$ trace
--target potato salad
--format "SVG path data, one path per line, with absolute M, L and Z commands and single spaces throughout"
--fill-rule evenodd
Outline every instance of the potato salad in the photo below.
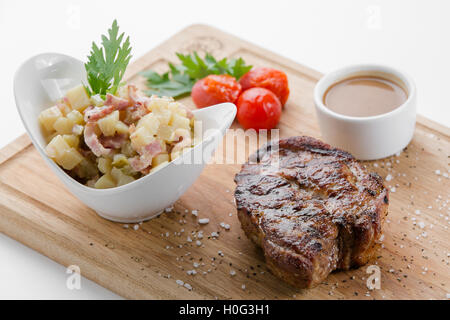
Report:
M 161 168 L 190 148 L 194 145 L 194 118 L 192 112 L 183 105 L 171 98 L 154 96 L 149 97 L 139 92 L 134 85 L 121 85 L 115 95 L 108 93 L 104 95 L 97 94 L 90 96 L 84 86 L 80 85 L 68 91 L 65 96 L 53 106 L 40 112 L 39 121 L 47 141 L 46 154 L 70 175 L 79 182 L 94 188 L 112 188 L 129 183 Z

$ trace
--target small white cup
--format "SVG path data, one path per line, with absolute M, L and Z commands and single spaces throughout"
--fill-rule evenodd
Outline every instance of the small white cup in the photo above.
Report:
M 314 99 L 318 121 L 322 136 L 327 143 L 352 153 L 358 160 L 373 160 L 387 157 L 399 152 L 408 145 L 413 136 L 416 118 L 416 89 L 413 80 L 406 74 L 390 67 L 371 64 L 359 64 L 345 67 L 329 73 L 320 79 L 314 90 Z M 327 108 L 323 102 L 324 95 L 329 87 L 340 81 L 355 76 L 377 76 L 394 82 L 403 88 L 407 93 L 408 98 L 402 105 L 387 113 L 368 117 L 355 117 L 339 114 Z

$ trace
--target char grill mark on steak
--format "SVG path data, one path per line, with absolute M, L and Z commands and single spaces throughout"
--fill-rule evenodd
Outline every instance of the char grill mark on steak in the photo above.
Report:
M 269 267 L 274 274 L 298 287 L 312 287 L 323 281 L 330 272 L 337 269 L 347 269 L 367 263 L 374 253 L 376 241 L 381 234 L 381 227 L 387 212 L 388 194 L 381 178 L 376 174 L 368 174 L 350 154 L 310 137 L 292 137 L 280 141 L 275 149 L 271 143 L 249 157 L 249 161 L 235 177 L 236 187 L 235 196 L 239 219 L 247 236 L 263 249 Z M 278 167 L 272 164 L 277 150 L 279 152 Z

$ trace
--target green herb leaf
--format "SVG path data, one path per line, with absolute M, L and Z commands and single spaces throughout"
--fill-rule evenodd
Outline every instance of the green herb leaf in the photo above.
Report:
M 93 42 L 90 54 L 88 57 L 88 61 L 85 65 L 89 87 L 86 87 L 90 95 L 97 94 L 105 95 L 107 92 L 115 94 L 121 82 L 122 77 L 131 58 L 131 48 L 128 36 L 123 43 L 124 33 L 119 35 L 119 28 L 115 19 L 110 30 L 108 30 L 108 37 L 102 34 L 102 46 L 100 49 L 95 42 Z
M 225 58 L 218 61 L 210 54 L 207 52 L 203 60 L 196 52 L 192 54 L 184 55 L 180 53 L 175 53 L 182 64 L 176 65 L 169 63 L 170 71 L 161 75 L 151 70 L 145 71 L 140 74 L 147 79 L 147 85 L 149 89 L 146 93 L 168 96 L 176 98 L 187 94 L 191 92 L 192 88 L 196 81 L 212 74 L 228 74 L 238 79 L 252 68 L 251 64 L 247 66 L 242 58 L 228 60 Z

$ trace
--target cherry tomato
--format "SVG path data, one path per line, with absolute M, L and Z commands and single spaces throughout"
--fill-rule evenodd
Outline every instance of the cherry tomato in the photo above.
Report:
M 282 71 L 270 68 L 254 68 L 248 72 L 241 78 L 239 82 L 242 86 L 242 90 L 255 87 L 260 87 L 265 88 L 273 92 L 279 99 L 283 107 L 289 96 L 289 91 L 287 75 Z
M 282 106 L 276 95 L 272 92 L 263 88 L 250 88 L 241 94 L 237 102 L 237 118 L 240 124 L 246 129 L 252 128 L 256 130 L 265 129 L 272 129 L 278 124 L 281 114 Z
M 235 103 L 241 91 L 241 86 L 234 77 L 227 75 L 210 75 L 197 81 L 193 87 L 191 97 L 198 108 L 206 107 L 220 103 L 227 102 Z

